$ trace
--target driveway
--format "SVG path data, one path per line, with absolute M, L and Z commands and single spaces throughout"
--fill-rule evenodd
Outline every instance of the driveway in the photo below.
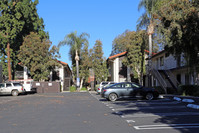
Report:
M 14 97 L 10 96 L 0 96 L 0 101 L 5 101 L 0 103 L 0 130 L 1 133 L 123 133 L 121 132 L 129 133 L 132 131 L 128 124 L 119 117 L 117 115 L 113 115 L 111 110 L 107 108 L 100 102 L 88 93 L 86 92 L 84 93 L 71 93 L 49 94 L 38 94 L 23 96 Z

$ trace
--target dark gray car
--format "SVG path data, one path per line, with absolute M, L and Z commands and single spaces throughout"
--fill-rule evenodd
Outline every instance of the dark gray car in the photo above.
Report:
M 129 82 L 121 82 L 123 83 L 119 83 L 103 88 L 102 87 L 101 95 L 102 97 L 108 99 L 106 100 L 115 101 L 119 98 L 127 98 L 136 97 L 138 95 L 143 97 L 147 99 L 147 100 L 151 100 L 157 98 L 159 95 L 157 91 L 153 88 L 147 88 L 135 83 Z

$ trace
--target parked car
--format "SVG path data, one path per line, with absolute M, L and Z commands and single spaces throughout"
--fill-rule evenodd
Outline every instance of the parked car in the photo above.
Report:
M 31 93 L 36 92 L 35 88 L 31 87 L 33 86 L 33 80 L 31 79 L 27 79 L 29 80 L 11 80 L 9 81 L 13 83 L 17 82 L 23 85 L 23 87 L 26 93 Z
M 122 83 L 117 83 L 113 85 L 106 87 L 102 88 L 101 97 L 106 98 L 106 99 L 111 101 L 115 101 L 119 98 L 128 98 L 132 97 L 141 96 L 147 99 L 147 100 L 151 100 L 156 98 L 160 95 L 159 94 L 154 88 L 147 88 L 135 83 L 129 82 L 120 82 Z
M 97 94 L 100 94 L 101 93 L 101 89 L 104 87 L 107 87 L 116 83 L 112 81 L 104 81 L 100 83 L 100 85 L 97 90 Z
M 0 83 L 0 94 L 11 94 L 13 96 L 18 96 L 20 94 L 25 93 L 24 89 L 22 84 L 18 83 Z

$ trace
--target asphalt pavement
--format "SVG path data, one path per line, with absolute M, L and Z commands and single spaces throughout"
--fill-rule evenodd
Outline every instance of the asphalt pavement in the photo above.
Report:
M 25 95 L 21 95 L 17 97 L 7 96 L 0 96 L 0 133 L 169 133 L 198 133 L 199 127 L 199 114 L 198 109 L 193 109 L 186 106 L 190 103 L 181 102 L 188 97 L 179 97 L 174 99 L 175 96 L 169 97 L 164 96 L 163 98 L 149 101 L 141 99 L 120 99 L 114 102 L 106 101 L 108 100 L 102 98 L 94 92 L 76 92 L 72 93 L 66 92 L 68 93 L 41 94 Z M 174 100 L 179 98 L 181 100 Z M 193 102 L 197 104 L 197 101 Z
M 128 133 L 132 131 L 128 124 L 117 116 L 112 114 L 112 111 L 107 108 L 100 102 L 88 93 L 86 92 L 82 93 L 70 93 L 48 94 L 38 94 L 22 96 L 17 97 L 7 96 L 0 96 L 0 101 L 2 99 L 5 101 L 0 103 L 0 133 L 123 133 L 121 132 Z

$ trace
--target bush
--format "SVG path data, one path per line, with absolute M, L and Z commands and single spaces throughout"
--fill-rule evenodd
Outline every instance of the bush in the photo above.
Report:
M 76 87 L 74 86 L 70 86 L 70 92 L 75 92 L 76 91 Z
M 81 91 L 87 91 L 87 88 L 86 87 L 82 87 Z
M 181 85 L 178 87 L 178 91 L 180 95 L 184 95 L 183 94 L 185 95 L 192 96 L 199 96 L 199 86 L 197 85 Z
M 174 94 L 178 93 L 176 89 L 172 87 L 167 87 L 167 94 Z
M 160 94 L 165 94 L 165 90 L 160 86 L 154 86 L 153 89 L 154 87 L 156 91 L 157 90 L 159 93 Z M 177 91 L 173 88 L 169 87 L 167 87 L 167 94 L 175 94 L 176 92 Z

